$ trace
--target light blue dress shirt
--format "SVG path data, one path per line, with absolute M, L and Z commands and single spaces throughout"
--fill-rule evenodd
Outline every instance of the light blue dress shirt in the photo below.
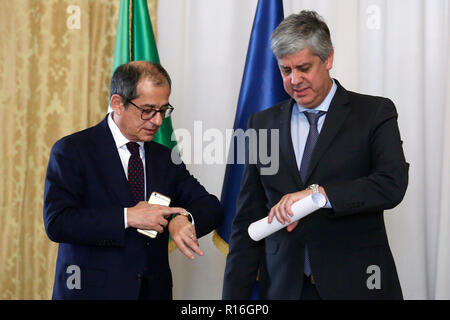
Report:
M 308 135 L 310 126 L 306 116 L 302 113 L 307 112 L 312 112 L 316 113 L 320 111 L 328 112 L 331 102 L 337 90 L 337 86 L 334 80 L 332 79 L 333 83 L 332 87 L 330 91 L 326 97 L 319 106 L 313 109 L 309 109 L 302 106 L 296 103 L 293 107 L 291 118 L 291 136 L 296 158 L 298 170 L 300 170 L 300 166 Z M 325 114 L 319 118 L 318 123 L 318 131 L 320 135 L 320 133 L 327 114 Z M 332 208 L 332 207 L 329 201 L 324 208 Z

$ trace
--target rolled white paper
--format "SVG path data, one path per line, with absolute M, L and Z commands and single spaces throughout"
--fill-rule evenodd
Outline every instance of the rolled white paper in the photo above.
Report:
M 321 208 L 326 205 L 326 199 L 322 194 L 318 193 L 313 193 L 313 194 L 303 199 L 296 202 L 291 206 L 294 216 L 290 218 L 292 223 Z M 288 226 L 288 224 L 281 224 L 275 217 L 269 225 L 268 220 L 268 216 L 250 224 L 248 231 L 249 235 L 254 241 L 258 241 Z

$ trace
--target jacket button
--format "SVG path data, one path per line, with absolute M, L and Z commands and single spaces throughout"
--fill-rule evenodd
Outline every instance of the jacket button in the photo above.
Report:
M 143 279 L 143 275 L 139 273 L 138 275 L 137 273 L 137 278 L 138 280 L 142 280 Z

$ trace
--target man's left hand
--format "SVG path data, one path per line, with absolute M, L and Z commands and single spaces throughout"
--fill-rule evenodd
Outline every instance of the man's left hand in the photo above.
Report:
M 194 226 L 189 221 L 187 217 L 181 215 L 177 215 L 170 221 L 169 226 L 169 231 L 173 240 L 182 253 L 191 260 L 195 259 L 194 252 L 202 257 L 203 251 L 200 249 Z
M 289 233 L 294 229 L 295 229 L 299 222 L 299 220 L 292 223 L 290 219 L 294 214 L 291 207 L 294 203 L 312 194 L 314 192 L 310 189 L 300 191 L 284 195 L 276 205 L 271 208 L 268 218 L 268 221 L 270 224 L 275 216 L 281 224 L 289 223 L 286 229 Z M 323 187 L 319 187 L 319 191 L 326 197 L 326 193 Z

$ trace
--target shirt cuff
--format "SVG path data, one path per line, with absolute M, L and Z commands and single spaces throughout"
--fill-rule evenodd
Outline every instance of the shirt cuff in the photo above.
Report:
M 124 221 L 125 229 L 127 229 L 129 227 L 127 221 L 127 209 L 129 208 L 124 208 Z

